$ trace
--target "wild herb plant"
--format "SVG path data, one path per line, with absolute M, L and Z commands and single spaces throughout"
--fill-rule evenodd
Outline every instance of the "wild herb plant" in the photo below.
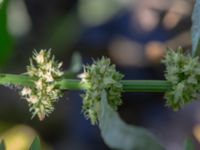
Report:
M 12 85 L 21 87 L 20 95 L 26 100 L 28 104 L 33 117 L 37 115 L 41 121 L 42 120 L 54 111 L 54 105 L 61 96 L 64 90 L 82 90 L 86 93 L 82 95 L 83 101 L 82 111 L 86 118 L 90 120 L 93 125 L 98 125 L 101 131 L 101 134 L 106 144 L 113 149 L 130 150 L 142 150 L 146 149 L 151 150 L 162 150 L 164 148 L 154 136 L 154 135 L 145 129 L 129 125 L 128 125 L 122 120 L 120 118 L 117 112 L 117 108 L 122 104 L 121 95 L 122 92 L 165 92 L 166 105 L 175 110 L 179 110 L 185 105 L 191 102 L 197 98 L 197 95 L 200 91 L 200 64 L 198 56 L 200 52 L 200 22 L 199 18 L 200 10 L 200 0 L 196 0 L 192 20 L 192 54 L 187 54 L 183 52 L 182 48 L 178 48 L 175 50 L 167 49 L 165 58 L 162 61 L 166 68 L 165 74 L 166 80 L 123 80 L 123 74 L 118 72 L 115 67 L 111 62 L 109 58 L 102 57 L 101 59 L 93 62 L 93 64 L 84 66 L 84 72 L 81 77 L 81 80 L 72 79 L 68 79 L 65 73 L 60 69 L 63 63 L 58 63 L 48 50 L 42 50 L 38 52 L 34 52 L 33 58 L 30 61 L 30 65 L 28 65 L 26 74 L 22 75 L 0 74 L 0 84 L 5 85 Z M 188 146 L 189 144 L 185 146 L 187 150 L 192 150 L 194 146 Z

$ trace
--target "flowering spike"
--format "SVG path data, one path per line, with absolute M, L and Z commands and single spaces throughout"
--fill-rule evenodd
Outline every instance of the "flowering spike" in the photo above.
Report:
M 100 107 L 99 105 L 100 105 L 101 94 L 103 90 L 107 90 L 108 94 L 108 102 L 111 106 L 113 108 L 116 110 L 118 106 L 122 103 L 121 97 L 121 93 L 123 90 L 122 84 L 120 82 L 123 77 L 123 75 L 116 71 L 115 65 L 111 65 L 110 59 L 103 57 L 102 58 L 96 61 L 91 65 L 84 66 L 84 73 L 80 75 L 82 79 L 81 83 L 89 85 L 87 89 L 86 88 L 86 92 L 83 96 L 83 103 L 82 110 L 86 118 L 90 120 L 93 125 L 97 123 L 98 119 L 98 115 Z
M 29 111 L 33 112 L 32 113 L 32 119 L 36 115 L 38 116 L 39 120 L 44 120 L 46 116 L 53 112 L 54 108 L 54 103 L 62 96 L 62 92 L 55 86 L 55 82 L 63 75 L 63 73 L 60 68 L 61 68 L 62 64 L 55 61 L 53 60 L 54 56 L 51 56 L 51 51 L 49 50 L 41 50 L 40 52 L 36 52 L 36 51 L 33 52 L 33 56 L 30 60 L 30 64 L 27 68 L 27 74 L 31 77 L 35 79 L 35 83 L 34 81 L 35 86 L 33 87 L 24 87 L 21 92 L 21 96 L 25 99 L 26 99 L 30 107 Z
M 192 100 L 197 98 L 197 93 L 200 92 L 200 86 L 199 88 L 200 82 L 200 69 L 199 57 L 193 57 L 188 54 L 186 55 L 182 52 L 182 48 L 179 47 L 176 52 L 173 50 L 169 49 L 166 54 L 165 58 L 162 62 L 166 65 L 166 69 L 165 76 L 168 82 L 169 81 L 172 85 L 172 90 L 166 92 L 165 97 L 167 101 L 167 105 L 171 107 L 175 110 L 179 109 L 184 105 L 192 101 Z

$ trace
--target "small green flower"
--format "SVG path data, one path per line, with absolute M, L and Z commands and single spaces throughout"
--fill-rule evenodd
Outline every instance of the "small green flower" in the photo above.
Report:
M 183 48 L 179 48 L 175 51 L 170 49 L 168 50 L 164 60 L 162 61 L 166 66 L 165 78 L 172 84 L 172 90 L 168 92 L 166 92 L 165 97 L 167 101 L 167 105 L 171 107 L 175 110 L 177 110 L 184 106 L 186 104 L 191 102 L 192 100 L 197 98 L 197 93 L 200 92 L 200 68 L 199 57 L 192 57 L 191 55 L 187 54 L 183 54 L 182 49 Z
M 29 105 L 30 109 L 29 109 L 32 113 L 32 117 L 38 116 L 40 120 L 42 120 L 51 113 L 53 112 L 54 108 L 54 104 L 62 95 L 62 91 L 57 88 L 55 84 L 58 79 L 63 75 L 63 73 L 60 69 L 63 63 L 59 63 L 54 60 L 54 56 L 51 56 L 51 51 L 49 50 L 42 50 L 38 53 L 35 51 L 32 59 L 30 59 L 30 64 L 27 68 L 27 74 L 31 77 L 35 79 L 35 83 L 34 81 L 35 86 L 33 87 L 24 87 L 20 93 L 23 98 L 26 99 Z
M 103 57 L 99 60 L 95 61 L 94 62 L 90 67 L 89 65 L 84 67 L 84 72 L 82 76 L 82 83 L 88 85 L 88 89 L 87 87 L 86 92 L 83 96 L 83 103 L 82 110 L 86 118 L 91 120 L 91 122 L 93 125 L 97 123 L 98 119 L 98 114 L 100 107 L 101 92 L 105 89 L 108 93 L 108 101 L 111 106 L 116 110 L 118 106 L 122 103 L 121 97 L 121 93 L 123 90 L 122 84 L 120 82 L 123 77 L 123 75 L 116 71 L 115 65 L 111 65 L 110 59 Z

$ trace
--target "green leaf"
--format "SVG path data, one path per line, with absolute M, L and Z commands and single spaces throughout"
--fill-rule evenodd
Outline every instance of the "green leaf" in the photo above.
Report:
M 184 150 L 195 150 L 195 147 L 193 143 L 191 138 L 187 138 L 189 139 L 186 139 L 185 143 L 185 147 Z
M 3 3 L 3 0 L 0 0 L 0 6 L 1 8 L 1 4 Z
M 8 1 L 10 0 L 4 0 L 4 1 L 1 6 L 0 11 L 0 67 L 4 66 L 7 61 L 11 55 L 12 53 L 12 40 L 10 34 L 8 33 L 7 26 L 7 13 Z
M 99 125 L 101 132 L 101 134 L 103 138 L 105 143 L 111 148 L 119 150 L 147 150 L 145 149 L 152 150 L 163 150 L 164 148 L 159 144 L 154 136 L 149 132 L 145 129 L 136 127 L 134 126 L 128 125 L 123 121 L 120 118 L 117 112 L 112 109 L 109 105 L 107 101 L 107 94 L 104 90 L 101 94 L 101 110 L 98 119 L 99 117 Z
M 44 41 L 40 41 L 42 45 L 46 45 L 48 47 L 53 47 L 58 50 L 55 51 L 61 50 L 58 52 L 61 54 L 66 54 L 66 51 L 63 49 L 66 49 L 66 47 L 69 49 L 77 42 L 80 36 L 83 31 L 83 27 L 81 25 L 80 20 L 77 15 L 75 11 L 73 11 L 67 15 L 60 18 L 60 15 L 59 17 L 55 17 L 54 15 L 53 21 L 56 23 L 53 25 L 49 25 L 45 31 L 44 38 L 43 36 Z
M 0 144 L 0 150 L 6 150 L 5 143 L 3 139 Z
M 72 58 L 69 70 L 70 71 L 74 73 L 78 73 L 80 71 L 82 67 L 82 60 L 81 56 L 79 52 L 74 52 L 72 56 Z
M 193 12 L 192 17 L 192 55 L 194 56 L 198 56 L 200 53 L 200 21 L 199 17 L 200 11 L 200 0 L 196 0 L 196 1 Z
M 110 19 L 115 15 L 120 12 L 123 8 L 123 3 L 119 3 L 121 2 L 117 0 L 108 0 L 110 1 L 104 0 L 80 0 L 78 4 L 78 12 L 81 19 L 84 23 L 91 25 L 100 25 L 104 23 Z
M 29 149 L 30 150 L 41 150 L 40 141 L 39 137 L 37 136 L 34 140 Z

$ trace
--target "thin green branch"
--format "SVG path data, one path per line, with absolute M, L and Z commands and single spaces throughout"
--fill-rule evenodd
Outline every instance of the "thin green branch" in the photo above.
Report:
M 171 88 L 171 84 L 168 82 L 164 80 L 122 80 L 121 82 L 123 86 L 123 90 L 126 92 L 165 92 L 170 90 Z M 80 90 L 85 89 L 90 85 L 82 84 L 80 82 L 80 80 L 77 80 L 65 79 L 58 82 L 58 86 L 63 90 Z
M 170 90 L 171 88 L 171 84 L 168 82 L 164 80 L 122 80 L 121 83 L 122 83 L 124 92 L 165 92 Z M 24 75 L 5 74 L 0 74 L 0 85 L 10 85 L 29 86 L 33 86 L 34 84 L 34 79 Z M 63 79 L 57 83 L 57 87 L 58 85 L 61 90 L 82 90 L 87 88 L 89 86 L 85 84 L 81 84 L 80 80 L 70 79 Z
M 27 86 L 33 86 L 34 84 L 34 80 L 27 76 L 23 75 L 6 74 L 0 74 L 0 85 L 12 85 Z
M 162 80 L 122 80 L 121 82 L 123 86 L 123 90 L 126 92 L 165 92 L 171 90 L 171 85 L 168 81 Z

